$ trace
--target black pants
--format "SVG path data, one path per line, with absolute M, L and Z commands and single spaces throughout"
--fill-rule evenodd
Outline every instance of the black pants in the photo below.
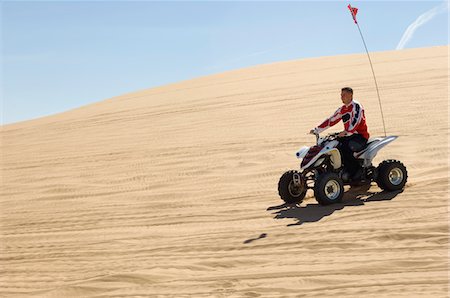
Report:
M 359 167 L 358 161 L 356 159 L 353 155 L 354 152 L 358 152 L 362 150 L 366 147 L 367 143 L 367 139 L 365 139 L 362 135 L 358 134 L 353 134 L 353 135 L 346 137 L 341 138 L 340 141 L 339 149 L 342 155 L 343 159 L 344 166 L 348 173 L 352 176 L 356 173 Z

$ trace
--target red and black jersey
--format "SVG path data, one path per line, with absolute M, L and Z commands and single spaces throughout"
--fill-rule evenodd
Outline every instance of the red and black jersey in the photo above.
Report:
M 338 109 L 332 116 L 327 119 L 316 128 L 317 132 L 321 132 L 330 127 L 338 123 L 341 119 L 344 123 L 344 131 L 347 132 L 347 135 L 351 135 L 357 133 L 362 135 L 365 139 L 369 139 L 369 135 L 366 123 L 365 115 L 364 110 L 362 106 L 358 101 L 352 100 L 348 105 L 344 105 Z

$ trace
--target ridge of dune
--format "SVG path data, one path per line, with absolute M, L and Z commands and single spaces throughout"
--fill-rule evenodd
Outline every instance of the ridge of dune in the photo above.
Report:
M 378 101 L 366 54 L 315 58 L 269 64 L 217 74 L 123 95 L 63 113 L 1 127 L 0 268 L 0 296 L 34 297 L 112 297 L 116 296 L 271 297 L 323 296 L 352 297 L 448 297 L 448 158 L 449 152 L 448 83 L 449 79 L 448 46 L 371 53 L 382 100 L 387 132 L 400 137 L 380 152 L 375 160 L 399 159 L 407 166 L 409 177 L 405 190 L 400 193 L 384 193 L 377 187 L 348 189 L 342 204 L 325 207 L 317 205 L 310 191 L 301 206 L 290 208 L 282 205 L 277 193 L 278 180 L 283 171 L 299 167 L 294 153 L 301 146 L 314 144 L 314 139 L 306 133 L 340 106 L 340 87 L 351 86 L 364 107 L 371 136 L 381 135 L 383 131 Z M 342 129 L 339 124 L 329 132 Z
M 246 80 L 262 79 L 259 75 L 262 72 L 266 72 L 271 76 L 286 76 L 303 74 L 307 71 L 320 72 L 324 68 L 317 64 L 330 63 L 338 60 L 344 68 L 347 64 L 350 69 L 353 65 L 347 63 L 348 60 L 358 59 L 357 66 L 363 64 L 364 72 L 364 79 L 369 79 L 368 86 L 373 87 L 370 81 L 372 77 L 369 66 L 366 53 L 362 54 L 346 54 L 335 56 L 314 57 L 288 61 L 276 62 L 248 67 L 194 78 L 138 91 L 128 93 L 66 111 L 38 118 L 0 126 L 5 128 L 12 127 L 19 127 L 41 123 L 54 122 L 61 119 L 83 116 L 97 113 L 101 114 L 102 109 L 110 109 L 114 108 L 111 103 L 118 103 L 118 101 L 127 101 L 122 105 L 118 105 L 115 110 L 126 109 L 133 109 L 132 102 L 139 103 L 139 99 L 146 98 L 145 104 L 151 107 L 153 104 L 160 105 L 166 104 L 169 99 L 173 101 L 185 101 L 190 99 L 173 95 L 168 98 L 159 95 L 168 93 L 172 93 L 205 87 L 210 87 L 214 84 L 231 84 L 236 81 L 236 77 L 241 77 Z M 448 46 L 435 46 L 427 48 L 420 48 L 374 52 L 369 54 L 374 57 L 375 68 L 378 76 L 378 67 L 387 62 L 382 60 L 384 56 L 388 56 L 392 59 L 397 59 L 409 53 L 422 52 L 422 56 L 431 51 L 439 51 L 444 54 L 448 50 Z M 317 82 L 312 79 L 307 82 Z M 375 60 L 380 57 L 379 61 Z

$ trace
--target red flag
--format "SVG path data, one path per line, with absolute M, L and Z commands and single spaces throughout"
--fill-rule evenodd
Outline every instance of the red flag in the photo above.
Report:
M 358 13 L 358 8 L 352 7 L 351 6 L 349 3 L 348 7 L 352 15 L 353 19 L 356 25 L 357 22 L 356 17 L 357 11 Z

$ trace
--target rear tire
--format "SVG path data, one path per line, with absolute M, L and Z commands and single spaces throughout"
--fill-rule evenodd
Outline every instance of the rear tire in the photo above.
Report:
M 341 178 L 337 174 L 328 172 L 318 176 L 315 182 L 314 191 L 315 197 L 318 203 L 322 205 L 328 205 L 341 202 L 344 192 L 343 182 Z
M 389 191 L 395 191 L 403 189 L 407 181 L 408 176 L 406 168 L 400 161 L 394 160 L 384 160 L 378 167 L 378 173 L 376 181 L 377 184 L 381 189 Z
M 281 177 L 278 184 L 278 192 L 281 198 L 284 202 L 289 204 L 298 203 L 302 202 L 306 194 L 307 188 L 305 183 L 301 174 L 297 171 L 292 170 L 284 173 Z M 294 180 L 294 174 L 300 175 L 301 180 L 301 185 L 295 185 Z

